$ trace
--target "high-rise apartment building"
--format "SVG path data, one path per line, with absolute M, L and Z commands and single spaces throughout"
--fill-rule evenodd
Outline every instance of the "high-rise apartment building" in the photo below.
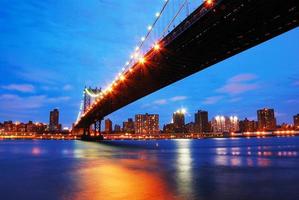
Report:
M 195 114 L 195 123 L 194 128 L 195 132 L 201 133 L 208 132 L 209 132 L 209 124 L 208 117 L 208 113 L 209 112 L 200 110 L 196 113 Z
M 186 111 L 183 109 L 181 109 L 173 113 L 173 124 L 175 133 L 184 133 L 185 131 L 185 115 Z
M 235 116 L 228 117 L 224 116 L 217 116 L 212 120 L 211 125 L 212 123 L 212 128 L 213 132 L 223 132 L 221 133 L 228 132 L 235 132 L 239 130 L 239 121 L 237 117 Z
M 274 112 L 274 109 L 269 109 L 265 108 L 257 111 L 258 125 L 258 130 L 263 131 L 271 130 L 275 130 L 276 128 L 276 120 Z
M 123 131 L 126 133 L 134 133 L 135 131 L 134 126 L 134 122 L 132 118 L 129 118 L 128 121 L 123 122 Z
M 145 113 L 147 114 L 139 114 L 135 115 L 135 133 L 138 134 L 156 134 L 160 133 L 159 124 L 159 115 L 157 114 L 151 114 Z
M 110 119 L 106 119 L 105 122 L 105 133 L 107 134 L 111 134 L 112 132 L 112 121 Z
M 61 129 L 61 125 L 59 123 L 59 110 L 57 109 L 55 109 L 51 111 L 50 112 L 49 127 L 49 131 L 53 132 L 58 131 L 62 130 Z

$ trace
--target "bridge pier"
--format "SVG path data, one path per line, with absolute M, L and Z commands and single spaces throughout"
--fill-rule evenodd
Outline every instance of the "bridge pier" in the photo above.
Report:
M 97 120 L 94 125 L 95 136 L 97 136 L 101 135 L 101 121 L 103 120 Z

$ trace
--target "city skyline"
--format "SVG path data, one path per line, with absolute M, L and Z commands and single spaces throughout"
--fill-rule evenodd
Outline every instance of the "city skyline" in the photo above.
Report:
M 161 6 L 160 2 L 141 5 L 133 1 L 125 3 L 121 2 L 115 9 L 121 10 L 120 15 L 125 15 L 125 18 L 115 15 L 117 19 L 113 19 L 113 24 L 107 23 L 112 18 L 105 8 L 112 6 L 102 2 L 92 2 L 96 7 L 90 6 L 87 2 L 83 2 L 79 5 L 72 4 L 70 11 L 66 9 L 64 14 L 59 14 L 59 10 L 64 8 L 62 4 L 50 5 L 45 13 L 39 9 L 39 5 L 32 3 L 28 8 L 24 5 L 5 5 L 7 11 L 1 15 L 4 20 L 0 22 L 1 49 L 3 53 L 0 57 L 0 71 L 2 75 L 2 81 L 0 87 L 0 121 L 10 120 L 19 121 L 26 121 L 30 120 L 46 122 L 48 117 L 47 112 L 57 106 L 61 112 L 61 123 L 65 126 L 70 126 L 76 119 L 80 104 L 82 91 L 85 85 L 103 87 L 117 74 L 139 38 L 146 31 L 141 28 L 152 22 L 153 13 Z M 161 111 L 160 118 L 161 124 L 169 123 L 171 119 L 171 113 L 177 109 L 185 107 L 189 113 L 186 117 L 186 122 L 191 121 L 194 112 L 198 109 L 207 110 L 213 115 L 237 115 L 241 118 L 250 118 L 255 117 L 255 110 L 267 106 L 279 111 L 276 115 L 278 123 L 292 123 L 291 116 L 299 112 L 293 109 L 299 107 L 298 94 L 299 82 L 297 53 L 299 49 L 298 28 L 295 29 L 200 72 L 152 94 L 106 117 L 120 124 L 128 116 L 132 116 L 136 113 L 154 113 Z M 85 13 L 92 16 L 96 25 L 108 27 L 107 31 L 104 36 L 100 28 L 94 25 L 84 26 L 88 19 L 70 12 L 80 7 L 86 8 Z M 143 10 L 135 24 L 127 22 L 135 20 L 137 16 L 129 11 L 136 6 Z M 59 30 L 58 26 L 67 27 L 69 20 L 75 20 L 78 19 L 78 23 L 73 23 L 71 27 Z M 37 20 L 41 14 L 50 25 L 45 26 Z M 21 19 L 13 14 L 15 10 L 23 10 Z M 120 26 L 126 31 L 121 35 L 117 34 Z M 67 41 L 65 35 L 70 32 L 71 39 Z M 22 34 L 18 36 L 18 30 L 22 29 Z M 10 45 L 5 41 L 15 41 Z M 14 27 L 15 23 L 19 24 L 18 28 Z M 41 7 L 46 4 L 38 3 Z M 72 44 L 67 42 L 72 40 Z M 44 59 L 49 57 L 53 59 Z
M 135 114 L 131 119 L 130 115 L 127 120 L 123 120 L 122 123 L 117 123 L 106 117 L 106 118 L 102 120 L 101 129 L 101 133 L 114 133 L 116 129 L 122 132 L 131 133 L 136 132 L 139 134 L 144 133 L 155 134 L 158 130 L 164 132 L 165 130 L 171 129 L 175 133 L 183 133 L 192 131 L 197 133 L 212 132 L 245 132 L 253 132 L 257 130 L 275 130 L 281 127 L 292 127 L 297 130 L 299 126 L 299 113 L 292 115 L 291 123 L 277 123 L 276 113 L 273 108 L 261 108 L 256 111 L 256 119 L 249 119 L 248 117 L 240 118 L 235 115 L 222 115 L 210 116 L 208 111 L 202 110 L 198 110 L 195 112 L 191 121 L 184 121 L 187 113 L 186 109 L 182 108 L 173 112 L 171 122 L 162 124 L 159 119 L 160 114 L 156 113 Z M 39 122 L 34 122 L 29 119 L 27 124 L 25 121 L 16 121 L 10 120 L 0 121 L 0 127 L 5 124 L 18 125 L 23 125 L 19 128 L 25 127 L 25 130 L 27 125 L 45 125 L 45 131 L 46 129 L 50 132 L 59 132 L 63 130 L 70 130 L 73 128 L 64 126 L 59 123 L 59 110 L 56 108 L 49 112 L 49 123 Z M 135 120 L 132 118 L 135 117 Z

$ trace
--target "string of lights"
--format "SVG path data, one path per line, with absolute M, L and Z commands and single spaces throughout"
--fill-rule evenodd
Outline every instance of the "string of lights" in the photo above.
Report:
M 147 33 L 143 36 L 141 38 L 138 44 L 135 48 L 133 52 L 130 56 L 130 58 L 125 64 L 114 80 L 109 85 L 109 86 L 99 93 L 95 93 L 85 88 L 84 92 L 91 97 L 96 99 L 86 110 L 82 111 L 82 102 L 81 102 L 79 115 L 77 122 L 89 112 L 107 95 L 112 93 L 115 87 L 126 80 L 126 75 L 133 72 L 135 67 L 142 66 L 147 62 L 147 57 L 146 59 L 145 54 L 148 58 L 151 54 L 156 53 L 160 51 L 163 45 L 161 41 L 163 38 L 165 33 L 170 29 L 174 22 L 182 11 L 184 7 L 188 6 L 188 15 L 189 13 L 189 0 L 184 0 L 184 2 L 180 5 L 178 9 L 162 32 L 155 41 L 149 45 L 150 49 L 142 49 L 145 45 L 149 40 L 151 34 L 164 13 L 166 9 L 169 4 L 170 0 L 163 0 L 165 1 L 160 11 L 155 13 L 155 19 L 153 23 L 147 27 Z M 214 2 L 211 0 L 203 0 L 208 6 Z M 147 52 L 147 53 L 143 54 L 143 52 Z M 148 52 L 152 52 L 150 55 Z

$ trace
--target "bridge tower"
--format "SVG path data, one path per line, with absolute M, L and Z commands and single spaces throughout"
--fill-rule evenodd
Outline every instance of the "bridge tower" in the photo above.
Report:
M 100 94 L 101 90 L 101 88 L 94 88 L 88 87 L 88 89 L 85 85 L 84 92 L 83 109 L 83 113 L 85 113 L 91 105 L 93 101 L 94 101 L 98 98 L 98 94 Z M 101 135 L 101 120 L 103 119 L 98 119 L 100 120 L 95 121 L 94 126 L 92 131 L 92 126 L 87 125 L 89 126 L 84 127 L 83 135 L 86 136 L 97 136 Z M 90 133 L 94 132 L 93 133 L 93 134 Z

